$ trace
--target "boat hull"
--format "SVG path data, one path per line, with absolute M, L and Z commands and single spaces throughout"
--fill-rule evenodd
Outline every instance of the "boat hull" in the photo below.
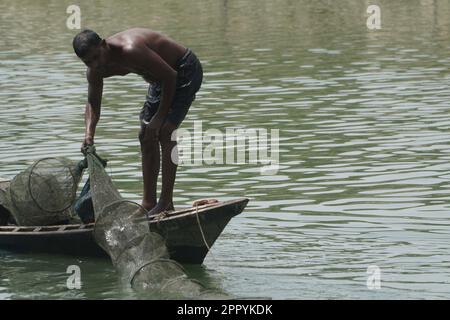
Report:
M 241 213 L 249 202 L 247 198 L 226 201 L 173 212 L 165 216 L 150 219 L 149 224 L 151 230 L 162 235 L 165 239 L 171 258 L 181 263 L 196 264 L 201 264 L 209 250 L 229 222 L 231 218 Z M 0 250 L 27 253 L 33 253 L 37 252 L 59 254 L 82 257 L 107 257 L 106 253 L 96 244 L 93 235 L 93 224 L 85 225 L 71 225 L 27 227 L 7 226 L 0 227 Z

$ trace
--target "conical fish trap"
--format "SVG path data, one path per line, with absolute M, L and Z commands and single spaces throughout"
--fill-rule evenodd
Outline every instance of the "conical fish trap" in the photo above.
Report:
M 11 213 L 18 225 L 27 226 L 48 225 L 62 222 L 69 219 L 71 215 L 71 207 L 76 197 L 77 187 L 82 175 L 83 170 L 78 163 L 64 158 L 45 158 L 38 161 L 15 177 L 6 191 L 6 201 L 5 205 Z
M 157 233 L 151 232 L 146 210 L 140 205 L 134 202 L 124 200 L 106 173 L 93 147 L 87 150 L 87 160 L 89 168 L 93 203 L 96 219 L 94 230 L 94 236 L 96 241 L 110 257 L 124 284 L 129 285 L 137 291 L 150 292 L 161 297 L 176 298 L 226 298 L 227 296 L 217 292 L 213 294 L 198 282 L 188 278 L 182 266 L 170 258 L 164 239 Z

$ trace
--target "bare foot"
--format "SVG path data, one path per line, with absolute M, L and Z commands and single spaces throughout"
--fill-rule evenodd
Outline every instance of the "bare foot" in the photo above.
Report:
M 156 215 L 164 211 L 175 211 L 173 204 L 173 203 L 166 204 L 159 202 L 158 203 L 158 204 L 151 209 L 148 213 L 149 216 Z
M 141 206 L 147 211 L 149 211 L 156 206 L 156 203 L 150 203 L 143 201 L 142 200 Z

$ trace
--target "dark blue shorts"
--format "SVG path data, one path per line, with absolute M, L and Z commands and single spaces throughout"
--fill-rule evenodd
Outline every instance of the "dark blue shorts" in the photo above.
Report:
M 166 121 L 169 121 L 178 127 L 184 119 L 192 103 L 195 99 L 197 91 L 200 89 L 203 77 L 202 65 L 194 53 L 188 48 L 185 54 L 176 64 L 177 78 L 176 91 L 172 103 L 172 105 L 167 116 Z M 158 84 L 151 84 L 149 87 L 145 102 L 140 114 L 141 125 L 144 125 L 148 123 L 158 110 L 161 98 L 161 86 Z

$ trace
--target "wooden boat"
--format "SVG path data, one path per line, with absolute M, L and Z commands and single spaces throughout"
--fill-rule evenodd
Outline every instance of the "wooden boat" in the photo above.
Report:
M 182 263 L 201 264 L 209 250 L 229 222 L 231 218 L 241 213 L 244 209 L 248 202 L 248 198 L 241 198 L 175 211 L 161 216 L 151 217 L 149 221 L 150 229 L 162 235 L 165 239 L 171 258 Z M 96 244 L 93 235 L 94 223 L 89 224 L 79 224 L 44 226 L 31 226 L 23 227 L 11 225 L 7 226 L 0 226 L 0 250 L 28 253 L 34 252 L 62 254 L 76 256 L 86 256 L 107 257 L 106 253 Z

